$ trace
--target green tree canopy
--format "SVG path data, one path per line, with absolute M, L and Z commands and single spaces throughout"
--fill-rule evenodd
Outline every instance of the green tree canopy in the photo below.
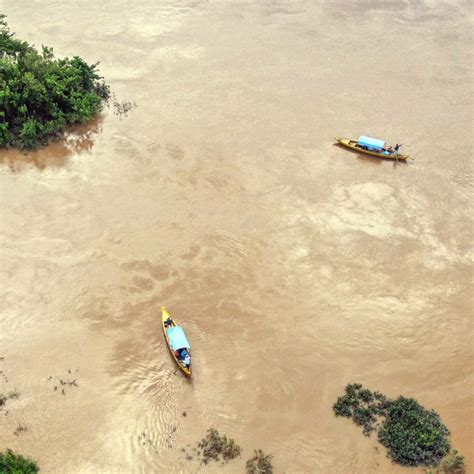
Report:
M 0 452 L 0 473 L 5 474 L 35 474 L 39 472 L 39 468 L 35 462 L 21 455 L 16 454 L 9 449 L 4 453 Z
M 401 396 L 393 400 L 378 392 L 373 392 L 359 384 L 348 384 L 345 389 L 345 394 L 337 399 L 333 407 L 336 416 L 341 416 L 353 419 L 356 424 L 362 427 L 365 435 L 370 436 L 371 432 L 377 431 L 378 441 L 388 449 L 388 455 L 393 461 L 406 466 L 437 466 L 442 458 L 447 455 L 451 447 L 448 428 L 443 424 L 439 416 L 435 411 L 425 409 L 414 399 Z M 453 462 L 459 462 L 460 455 Z
M 109 88 L 98 73 L 97 69 L 98 63 L 90 65 L 79 57 L 56 59 L 51 48 L 42 45 L 42 51 L 38 52 L 33 46 L 16 38 L 10 31 L 5 19 L 5 15 L 0 14 L 0 147 L 32 148 L 47 143 L 49 138 L 58 137 L 67 125 L 87 122 L 101 109 L 104 100 L 108 100 L 110 93 Z

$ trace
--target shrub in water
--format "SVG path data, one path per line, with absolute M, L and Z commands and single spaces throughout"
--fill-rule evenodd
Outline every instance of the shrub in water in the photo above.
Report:
M 432 410 L 427 410 L 420 405 L 412 398 L 400 397 L 390 403 L 387 411 L 386 418 L 378 434 L 379 441 L 388 449 L 388 454 L 394 461 L 404 465 L 414 466 L 425 465 L 436 465 L 450 451 L 449 431 L 441 421 L 439 415 Z
M 32 148 L 40 144 L 45 144 L 50 137 L 57 137 L 67 125 L 87 122 L 101 109 L 103 101 L 109 98 L 109 88 L 97 72 L 97 64 L 89 65 L 79 57 L 55 59 L 52 48 L 43 46 L 40 53 L 27 42 L 16 39 L 9 29 L 4 15 L 0 13 L 0 147 Z
M 221 436 L 217 430 L 212 428 L 208 430 L 206 437 L 201 440 L 198 444 L 198 448 L 202 449 L 202 460 L 206 465 L 210 460 L 218 461 L 221 456 L 225 463 L 241 454 L 241 447 L 236 444 L 234 440 L 224 435 Z
M 441 464 L 441 469 L 429 469 L 424 472 L 427 474 L 465 474 L 466 470 L 466 464 L 465 466 L 464 456 L 460 455 L 457 450 L 453 449 L 446 457 Z
M 265 455 L 262 450 L 259 449 L 254 451 L 254 456 L 246 462 L 246 468 L 247 474 L 273 474 L 273 467 L 271 463 L 272 455 Z
M 372 392 L 365 388 L 360 384 L 349 384 L 346 387 L 344 396 L 338 398 L 333 407 L 336 416 L 342 416 L 352 418 L 357 425 L 362 426 L 364 435 L 369 436 L 376 428 L 377 417 L 384 413 L 387 403 L 386 397 L 377 392 Z
M 5 474 L 34 474 L 39 472 L 39 469 L 35 462 L 21 455 L 14 454 L 9 448 L 5 453 L 0 452 L 0 473 Z
M 442 472 L 446 474 L 464 474 L 466 468 L 464 460 L 464 456 L 460 455 L 457 450 L 454 449 L 445 459 L 442 464 Z
M 432 410 L 427 410 L 412 398 L 406 398 L 401 396 L 395 400 L 388 399 L 383 394 L 366 389 L 360 384 L 348 384 L 345 390 L 345 395 L 339 397 L 333 407 L 336 416 L 341 416 L 352 418 L 357 425 L 362 426 L 364 434 L 369 436 L 372 431 L 377 430 L 379 441 L 387 448 L 389 457 L 394 461 L 402 465 L 411 466 L 436 466 L 450 450 L 449 430 L 441 421 L 439 415 Z M 450 462 L 455 464 L 455 460 Z

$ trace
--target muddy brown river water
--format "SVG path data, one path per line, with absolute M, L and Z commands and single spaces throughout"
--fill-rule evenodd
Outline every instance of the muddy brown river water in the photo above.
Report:
M 67 140 L 31 154 L 1 151 L 0 344 L 0 393 L 16 389 L 21 394 L 0 413 L 0 450 L 8 447 L 37 459 L 44 473 L 148 473 L 241 472 L 255 447 L 273 454 L 276 473 L 388 473 L 421 472 L 392 465 L 381 448 L 347 420 L 333 417 L 332 405 L 347 383 L 356 381 L 390 396 L 409 395 L 438 412 L 473 472 L 472 180 L 473 116 L 472 3 L 461 1 L 262 2 L 2 0 L 1 7 L 13 32 L 36 45 L 52 45 L 59 56 L 79 55 L 99 66 L 118 99 L 137 103 L 127 116 L 117 116 L 111 107 L 89 126 L 72 131 Z M 211 426 L 235 438 L 244 450 L 242 458 L 225 465 L 204 467 L 185 459 L 180 449 L 200 439 Z M 160 330 L 160 307 L 164 304 L 184 325 L 193 346 L 195 376 L 192 383 L 177 375 Z M 333 145 L 333 135 L 356 137 L 362 133 L 404 143 L 404 150 L 417 159 L 405 165 L 359 156 Z M 28 429 L 14 434 L 19 423 Z

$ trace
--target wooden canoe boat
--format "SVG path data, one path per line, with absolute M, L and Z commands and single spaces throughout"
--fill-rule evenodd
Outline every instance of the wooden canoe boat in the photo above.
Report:
M 357 140 L 353 140 L 345 138 L 335 137 L 335 140 L 341 145 L 354 151 L 362 153 L 380 158 L 387 159 L 406 161 L 407 159 L 411 159 L 411 157 L 407 155 L 396 153 L 398 152 L 381 152 L 371 151 L 366 149 L 359 145 Z
M 164 335 L 169 349 L 178 366 L 184 374 L 190 377 L 192 374 L 190 345 L 182 327 L 178 325 L 168 312 L 164 306 L 162 308 L 162 326 Z M 187 365 L 180 355 L 183 350 L 189 355 L 189 364 Z

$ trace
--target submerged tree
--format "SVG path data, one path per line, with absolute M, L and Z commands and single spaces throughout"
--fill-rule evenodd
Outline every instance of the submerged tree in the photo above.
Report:
M 35 474 L 39 472 L 39 469 L 36 463 L 30 459 L 25 457 L 21 455 L 16 454 L 8 448 L 5 454 L 0 451 L 0 473 L 5 474 Z
M 389 404 L 385 419 L 378 433 L 379 440 L 388 450 L 389 455 L 394 461 L 403 465 L 416 466 L 422 465 L 424 466 L 437 465 L 440 461 L 450 450 L 449 430 L 441 421 L 439 416 L 435 411 L 425 409 L 413 398 L 398 397 Z
M 444 460 L 441 467 L 444 474 L 464 474 L 466 469 L 465 461 L 463 457 L 455 448 Z
M 260 449 L 254 451 L 254 456 L 246 461 L 246 468 L 247 474 L 273 474 L 273 467 L 271 462 L 273 455 L 267 455 Z
M 425 409 L 414 398 L 406 398 L 401 396 L 394 400 L 390 399 L 378 392 L 372 392 L 359 384 L 348 384 L 345 390 L 345 395 L 339 397 L 333 407 L 336 416 L 341 416 L 352 418 L 354 422 L 362 427 L 365 435 L 370 436 L 371 432 L 376 431 L 380 442 L 387 448 L 389 457 L 395 462 L 408 466 L 436 466 L 450 450 L 449 431 L 435 411 Z
M 49 138 L 58 137 L 67 125 L 87 122 L 101 109 L 104 100 L 108 99 L 111 92 L 97 71 L 98 63 L 90 65 L 79 57 L 55 59 L 52 48 L 42 46 L 41 53 L 25 41 L 18 40 L 10 31 L 5 19 L 5 15 L 0 14 L 0 147 L 32 148 L 47 142 Z

